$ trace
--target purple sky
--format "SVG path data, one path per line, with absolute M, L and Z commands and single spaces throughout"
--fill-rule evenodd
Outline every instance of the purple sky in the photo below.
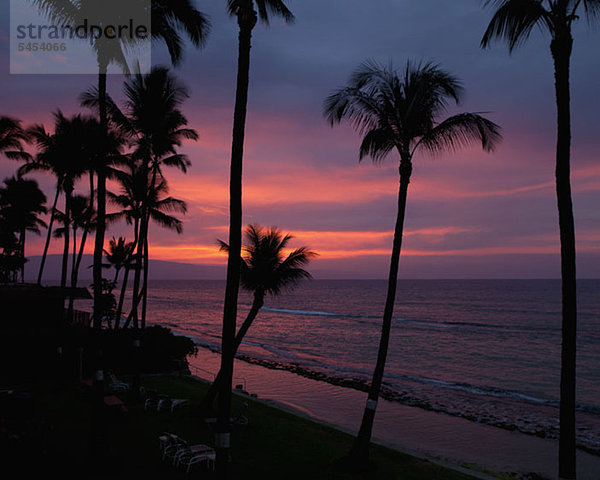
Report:
M 335 88 L 344 85 L 350 73 L 367 58 L 401 67 L 408 59 L 435 62 L 464 81 L 466 96 L 457 111 L 481 111 L 503 128 L 505 141 L 493 155 L 476 148 L 434 158 L 417 157 L 409 193 L 400 276 L 406 278 L 559 277 L 559 245 L 554 180 L 555 109 L 552 63 L 547 38 L 536 31 L 526 46 L 509 55 L 505 46 L 498 43 L 485 52 L 478 45 L 491 14 L 478 1 L 342 0 L 291 0 L 287 3 L 298 19 L 292 27 L 274 19 L 270 27 L 257 26 L 253 39 L 244 175 L 244 221 L 276 226 L 297 236 L 292 246 L 306 245 L 321 254 L 311 267 L 316 277 L 386 278 L 397 199 L 397 157 L 392 153 L 381 167 L 358 161 L 359 136 L 346 125 L 332 129 L 321 116 L 322 100 Z M 215 238 L 227 238 L 228 176 L 237 53 L 237 24 L 226 16 L 224 1 L 197 1 L 198 8 L 209 15 L 214 27 L 204 51 L 189 49 L 177 73 L 193 94 L 183 108 L 192 126 L 198 130 L 201 140 L 184 148 L 194 165 L 186 176 L 170 171 L 171 194 L 189 202 L 184 234 L 179 236 L 154 228 L 151 232 L 151 254 L 154 258 L 205 264 L 223 263 L 224 257 L 216 251 Z M 580 277 L 600 277 L 600 169 L 597 113 L 600 109 L 597 89 L 600 76 L 599 35 L 582 20 L 576 27 L 572 69 L 572 174 Z M 97 80 L 93 75 L 8 75 L 8 2 L 3 2 L 0 26 L 2 114 L 50 125 L 50 112 L 60 107 L 67 115 L 79 111 L 76 96 Z M 123 77 L 116 75 L 109 78 L 109 92 L 119 100 Z M 12 174 L 16 165 L 5 159 L 0 160 L 1 178 Z M 164 65 L 168 60 L 164 49 L 158 45 L 152 61 Z M 36 174 L 47 195 L 51 195 L 52 179 Z M 42 240 L 34 239 L 28 253 L 40 253 Z M 124 225 L 111 230 L 108 235 L 131 234 Z

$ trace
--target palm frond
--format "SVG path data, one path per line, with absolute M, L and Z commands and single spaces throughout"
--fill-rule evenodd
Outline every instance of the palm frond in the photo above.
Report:
M 185 43 L 178 31 L 183 31 L 187 37 L 196 47 L 203 47 L 210 31 L 210 22 L 207 16 L 197 10 L 194 5 L 190 0 L 152 0 L 152 39 L 164 41 L 170 54 L 173 65 L 177 65 L 181 62 L 183 55 L 183 47 Z
M 291 24 L 295 22 L 295 17 L 282 0 L 228 0 L 227 7 L 228 14 L 231 16 L 236 16 L 242 12 L 255 7 L 258 12 L 258 18 L 268 26 L 270 22 L 270 15 L 283 18 L 286 23 Z
M 393 140 L 393 135 L 390 135 L 390 128 L 375 128 L 366 133 L 360 146 L 359 155 L 359 159 L 361 160 L 365 157 L 370 156 L 375 164 L 382 162 L 389 152 L 395 148 L 396 146 Z
M 481 48 L 487 48 L 493 40 L 506 40 L 510 52 L 525 42 L 529 37 L 534 27 L 538 27 L 553 32 L 554 28 L 551 13 L 545 9 L 541 0 L 488 0 L 484 2 L 485 6 L 492 5 L 496 10 L 481 40 Z
M 426 135 L 421 138 L 419 142 L 414 148 L 421 146 L 432 153 L 438 154 L 447 150 L 454 151 L 477 142 L 481 144 L 482 148 L 487 152 L 493 151 L 502 138 L 501 129 L 498 125 L 478 114 L 474 113 L 463 113 L 448 118 L 429 131 Z

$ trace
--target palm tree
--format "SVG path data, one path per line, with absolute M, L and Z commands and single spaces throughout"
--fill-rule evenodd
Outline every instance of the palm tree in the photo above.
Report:
M 142 237 L 140 231 L 141 216 L 147 213 L 148 218 L 164 228 L 175 231 L 180 235 L 183 230 L 183 223 L 170 213 L 185 213 L 187 209 L 186 203 L 181 200 L 168 196 L 168 187 L 166 180 L 162 179 L 152 187 L 152 180 L 148 178 L 147 172 L 134 165 L 130 173 L 122 172 L 118 177 L 123 192 L 119 195 L 111 195 L 111 200 L 124 210 L 110 214 L 111 221 L 125 218 L 128 223 L 134 223 L 137 228 L 133 228 L 135 237 L 132 249 L 138 243 L 138 252 Z M 147 272 L 148 266 L 148 228 L 144 238 L 145 245 L 143 263 L 134 262 L 134 268 L 144 268 Z M 125 277 L 122 287 L 117 313 L 120 313 L 127 281 Z M 134 298 L 132 302 L 132 309 L 127 320 L 126 327 L 135 318 L 134 313 L 136 307 Z M 127 266 L 124 275 L 129 274 Z
M 24 282 L 24 265 L 26 261 L 25 253 L 26 237 L 26 232 L 29 231 L 37 234 L 41 234 L 40 227 L 46 227 L 45 222 L 39 218 L 39 215 L 46 213 L 45 202 L 46 204 L 46 195 L 40 190 L 37 181 L 16 177 L 12 177 L 4 180 L 4 187 L 0 188 L 0 208 L 2 211 L 3 227 L 14 233 L 18 239 L 18 254 L 20 258 L 21 282 Z
M 230 173 L 230 204 L 229 249 L 227 268 L 227 275 L 223 317 L 221 369 L 224 373 L 224 380 L 219 402 L 218 425 L 219 444 L 228 445 L 227 434 L 231 405 L 231 388 L 233 369 L 233 349 L 236 330 L 237 304 L 239 288 L 242 227 L 242 167 L 249 80 L 250 55 L 252 31 L 259 19 L 268 25 L 270 15 L 281 17 L 288 23 L 294 22 L 294 16 L 282 0 L 228 0 L 227 7 L 229 15 L 237 18 L 239 29 L 237 80 L 233 125 Z M 228 446 L 217 448 L 217 465 L 218 477 L 223 478 L 227 477 L 227 466 Z
M 70 284 L 72 289 L 76 288 L 78 283 L 78 275 L 84 251 L 88 233 L 94 229 L 94 222 L 95 218 L 91 201 L 93 194 L 89 197 L 82 195 L 73 195 L 71 199 L 70 208 L 70 217 L 69 222 L 71 226 L 73 239 L 72 261 L 71 270 L 71 280 Z M 74 302 L 74 297 L 70 293 L 67 314 L 68 321 L 72 321 Z M 64 227 L 56 229 L 55 236 L 62 236 Z M 80 229 L 83 233 L 79 242 L 79 248 L 77 248 L 77 234 Z
M 182 60 L 183 42 L 179 32 L 183 31 L 191 42 L 198 47 L 204 44 L 210 28 L 209 22 L 202 13 L 197 10 L 191 0 L 151 0 L 152 40 L 165 41 L 173 63 L 177 64 Z M 124 5 L 123 0 L 106 0 L 100 4 L 94 0 L 84 0 L 74 3 L 69 0 L 34 0 L 34 4 L 51 20 L 76 25 L 79 20 L 92 18 L 98 26 L 123 24 L 119 19 L 122 14 Z M 115 63 L 122 67 L 125 72 L 129 72 L 123 49 L 131 46 L 126 36 L 111 41 L 101 38 L 94 41 L 93 47 L 97 55 L 98 65 L 98 112 L 102 130 L 108 138 L 107 89 L 107 71 L 110 64 Z M 94 251 L 93 276 L 94 286 L 94 310 L 94 328 L 100 328 L 100 318 L 102 287 L 102 258 L 104 246 L 106 205 L 106 178 L 101 170 L 97 176 L 97 220 Z M 142 19 L 143 11 L 148 4 L 147 0 L 129 0 L 126 4 L 130 12 L 137 13 Z
M 302 279 L 310 279 L 311 275 L 304 268 L 316 254 L 305 247 L 296 248 L 285 256 L 285 250 L 293 235 L 285 235 L 276 228 L 266 230 L 257 225 L 250 225 L 245 229 L 246 244 L 243 248 L 244 254 L 241 259 L 241 266 L 240 279 L 242 288 L 253 293 L 253 302 L 250 310 L 235 337 L 233 352 L 234 356 L 250 327 L 264 304 L 265 295 L 278 296 L 284 291 L 290 291 L 297 286 Z M 213 402 L 223 377 L 220 370 L 202 402 L 202 410 L 208 408 Z M 225 252 L 229 252 L 229 247 L 224 241 L 219 241 L 220 249 Z
M 54 113 L 54 133 L 48 133 L 43 125 L 34 125 L 28 131 L 32 141 L 36 145 L 38 152 L 34 159 L 20 167 L 19 175 L 38 170 L 50 172 L 56 179 L 56 189 L 51 211 L 46 240 L 39 269 L 37 283 L 41 284 L 47 254 L 52 234 L 52 230 L 57 211 L 57 203 L 61 192 L 65 194 L 65 218 L 69 217 L 70 203 L 75 181 L 85 172 L 85 163 L 90 150 L 96 147 L 87 141 L 90 120 L 78 115 L 67 117 L 59 110 Z M 61 276 L 61 286 L 66 280 L 66 255 L 63 259 L 63 272 Z M 69 233 L 65 230 L 65 242 L 68 246 Z
M 22 129 L 20 120 L 5 116 L 0 116 L 0 153 L 13 160 L 26 161 L 31 160 L 31 156 L 26 152 L 24 150 L 23 144 L 29 141 L 29 136 L 26 130 Z
M 398 151 L 400 181 L 398 197 L 398 207 L 390 266 L 387 293 L 378 356 L 359 433 L 354 443 L 349 459 L 361 466 L 368 463 L 370 438 L 386 361 L 395 298 L 408 188 L 412 171 L 412 162 L 416 153 L 423 150 L 434 154 L 456 149 L 479 141 L 485 151 L 492 151 L 501 138 L 498 126 L 477 113 L 462 113 L 440 120 L 451 102 L 458 104 L 462 93 L 462 86 L 456 78 L 433 64 L 418 65 L 408 62 L 401 75 L 391 67 L 383 67 L 374 62 L 365 62 L 350 76 L 349 85 L 334 92 L 324 101 L 324 113 L 332 126 L 346 120 L 363 135 L 358 158 L 371 157 L 374 163 L 381 163 L 392 150 Z
M 133 242 L 127 242 L 125 237 L 119 237 L 118 240 L 114 237 L 109 242 L 109 247 L 107 251 L 105 248 L 105 253 L 108 264 L 103 264 L 107 268 L 114 268 L 115 272 L 115 275 L 112 282 L 116 285 L 120 271 L 129 263 L 133 252 Z
M 181 110 L 182 103 L 190 96 L 187 89 L 166 67 L 154 67 L 148 75 L 138 74 L 124 84 L 125 104 L 122 112 L 110 99 L 109 109 L 112 122 L 122 131 L 133 138 L 134 151 L 131 159 L 139 163 L 140 175 L 151 179 L 149 185 L 143 185 L 152 191 L 160 178 L 164 178 L 162 170 L 164 166 L 177 168 L 185 173 L 191 164 L 187 156 L 176 151 L 185 140 L 198 140 L 198 134 L 194 129 L 186 128 L 187 120 Z M 141 325 L 145 325 L 147 286 L 148 257 L 146 246 L 150 214 L 142 197 L 142 211 L 139 217 L 139 236 L 136 255 L 137 263 L 133 293 L 134 321 L 137 325 L 137 307 L 142 300 Z M 97 96 L 91 91 L 83 95 L 83 103 L 87 106 L 94 106 Z M 144 262 L 144 274 L 143 285 L 140 291 L 142 266 Z
M 133 242 L 127 242 L 125 237 L 119 237 L 117 240 L 114 236 L 110 241 L 108 250 L 105 249 L 105 253 L 108 264 L 104 264 L 104 268 L 114 268 L 115 272 L 115 275 L 112 281 L 113 288 L 117 285 L 119 273 L 123 268 L 127 269 L 131 262 L 135 245 Z M 119 322 L 115 314 L 115 323 Z M 119 327 L 116 325 L 115 329 Z
M 142 205 L 147 194 L 147 175 L 141 175 L 140 169 L 131 161 L 128 166 L 129 171 L 118 171 L 117 179 L 121 187 L 121 192 L 119 195 L 109 192 L 109 200 L 122 208 L 122 210 L 117 212 L 108 214 L 106 220 L 110 222 L 125 219 L 126 223 L 133 226 L 134 239 L 132 250 L 132 257 L 139 240 L 139 226 L 142 213 Z M 137 263 L 131 261 L 125 267 L 124 276 L 119 299 L 115 316 L 116 321 L 114 328 L 118 329 L 119 327 L 129 275 L 131 268 L 137 268 Z
M 555 93 L 557 109 L 557 136 L 555 173 L 561 249 L 562 305 L 562 340 L 560 396 L 559 477 L 569 479 L 576 479 L 576 440 L 575 436 L 576 374 L 576 341 L 577 319 L 576 280 L 576 254 L 575 231 L 570 179 L 571 124 L 570 113 L 570 60 L 573 46 L 572 25 L 579 17 L 578 12 L 582 9 L 590 24 L 600 16 L 600 0 L 487 0 L 485 6 L 492 4 L 496 10 L 482 38 L 481 46 L 487 48 L 493 40 L 502 39 L 507 41 L 510 53 L 527 40 L 532 30 L 536 26 L 551 35 L 550 49 L 554 65 Z

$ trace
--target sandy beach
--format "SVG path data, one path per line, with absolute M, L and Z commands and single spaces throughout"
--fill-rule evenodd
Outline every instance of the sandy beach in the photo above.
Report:
M 380 400 L 374 428 L 374 441 L 398 450 L 447 465 L 462 466 L 473 466 L 477 470 L 526 474 L 532 472 L 552 480 L 557 479 L 557 461 L 558 441 L 551 439 L 544 439 L 518 432 L 506 430 L 439 413 L 402 405 L 396 402 Z M 235 366 L 234 383 L 258 398 L 352 434 L 357 432 L 366 396 L 363 392 L 303 377 L 284 370 L 275 370 L 238 360 Z M 197 357 L 189 359 L 192 374 L 210 381 L 219 368 L 220 356 L 212 351 L 200 348 Z M 578 450 L 578 479 L 583 480 L 597 480 L 600 469 L 600 457 Z

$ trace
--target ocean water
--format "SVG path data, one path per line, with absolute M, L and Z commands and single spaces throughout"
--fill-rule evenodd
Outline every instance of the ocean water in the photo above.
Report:
M 544 437 L 557 437 L 560 365 L 561 323 L 560 280 L 401 280 L 399 282 L 384 383 L 384 397 L 406 404 Z M 247 359 L 359 389 L 368 383 L 376 360 L 386 287 L 386 281 L 362 280 L 314 280 L 304 282 L 295 291 L 267 300 L 238 352 Z M 225 282 L 221 281 L 155 281 L 149 287 L 149 322 L 160 324 L 192 338 L 201 347 L 219 350 Z M 578 444 L 600 452 L 600 280 L 580 280 L 578 286 Z M 239 324 L 251 306 L 252 296 L 244 292 L 240 295 Z

